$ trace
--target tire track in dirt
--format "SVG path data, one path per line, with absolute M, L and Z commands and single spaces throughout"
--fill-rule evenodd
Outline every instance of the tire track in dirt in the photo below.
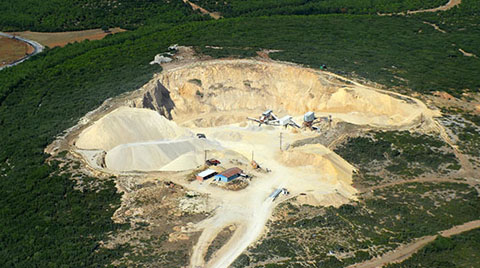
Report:
M 436 235 L 422 237 L 409 244 L 401 246 L 395 250 L 388 252 L 380 257 L 364 262 L 348 266 L 347 268 L 369 268 L 382 267 L 387 264 L 394 263 L 398 263 L 403 261 L 407 259 L 419 250 L 425 246 L 429 243 L 433 241 L 440 235 L 445 237 L 449 237 L 468 231 L 478 228 L 480 228 L 480 220 L 475 220 L 459 225 L 453 227 L 449 229 L 441 231 Z
M 442 29 L 437 25 L 429 22 L 423 21 L 423 23 L 431 26 L 437 31 L 441 32 L 442 33 L 447 33 L 446 31 Z
M 455 7 L 456 6 L 460 5 L 462 1 L 460 0 L 450 0 L 448 3 L 442 6 L 436 8 L 420 10 L 411 11 L 407 11 L 407 14 L 413 14 L 420 13 L 431 12 L 446 11 Z
M 469 161 L 468 157 L 459 151 L 458 147 L 450 138 L 445 128 L 441 123 L 436 120 L 434 120 L 436 125 L 437 131 L 439 132 L 440 136 L 444 142 L 445 142 L 452 148 L 454 153 L 456 157 L 459 161 L 461 166 L 461 170 L 456 174 L 456 176 L 461 177 L 465 177 L 469 179 L 474 178 L 475 178 L 476 173 L 471 162 Z
M 450 0 L 447 4 L 434 8 L 429 9 L 411 10 L 406 11 L 408 12 L 390 13 L 377 13 L 377 15 L 382 16 L 383 16 L 404 15 L 431 12 L 446 11 L 451 9 L 461 4 L 463 2 L 460 0 Z
M 462 180 L 458 180 L 450 178 L 425 177 L 427 178 L 418 178 L 407 180 L 397 181 L 374 186 L 364 189 L 360 194 L 376 190 L 404 184 L 418 182 L 422 183 L 425 182 L 443 182 L 460 183 L 467 184 L 474 187 L 475 186 L 479 183 L 468 179 Z
M 203 14 L 207 14 L 213 18 L 217 20 L 218 19 L 222 18 L 222 17 L 219 12 L 211 12 L 188 0 L 183 0 L 184 3 L 189 4 L 192 8 L 194 10 L 198 10 Z

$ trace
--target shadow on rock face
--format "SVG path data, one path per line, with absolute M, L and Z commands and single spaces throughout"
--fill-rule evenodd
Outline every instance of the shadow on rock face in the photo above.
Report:
M 157 80 L 157 85 L 153 90 L 146 92 L 143 97 L 142 104 L 143 107 L 157 111 L 162 115 L 171 120 L 172 116 L 171 112 L 175 107 L 174 103 L 170 96 L 170 91 L 166 88 Z

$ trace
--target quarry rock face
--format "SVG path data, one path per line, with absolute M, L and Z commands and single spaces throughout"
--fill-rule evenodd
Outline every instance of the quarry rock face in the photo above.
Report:
M 413 119 L 419 119 L 428 110 L 414 101 L 389 94 L 371 88 L 363 87 L 344 81 L 327 73 L 294 65 L 250 60 L 217 60 L 219 61 L 201 62 L 170 70 L 157 75 L 144 88 L 144 94 L 142 99 L 136 100 L 136 106 L 155 110 L 169 119 L 180 120 L 198 115 L 209 114 L 209 120 L 203 118 L 195 125 L 200 126 L 208 126 L 237 123 L 245 117 L 237 115 L 243 112 L 260 111 L 271 109 L 279 113 L 285 113 L 293 115 L 302 115 L 310 111 L 318 113 L 343 114 L 345 118 L 355 124 L 363 124 L 382 127 L 400 126 L 410 124 Z M 225 112 L 229 112 L 229 116 L 225 116 Z
M 135 179 L 161 175 L 189 189 L 208 195 L 209 205 L 197 204 L 195 194 L 188 194 L 188 201 L 179 203 L 183 211 L 209 211 L 210 207 L 215 210 L 210 217 L 193 225 L 191 229 L 201 233 L 192 250 L 191 267 L 226 267 L 248 247 L 261 236 L 276 204 L 275 195 L 284 190 L 297 198 L 295 203 L 317 206 L 339 206 L 356 199 L 357 190 L 352 186 L 352 178 L 356 168 L 334 152 L 331 145 L 348 136 L 349 129 L 373 128 L 384 130 L 428 131 L 436 126 L 433 117 L 439 114 L 417 99 L 363 85 L 332 73 L 306 68 L 291 64 L 250 60 L 213 60 L 187 64 L 158 74 L 142 88 L 119 98 L 117 102 L 98 108 L 94 121 L 88 121 L 74 140 L 74 149 L 92 167 L 110 174 L 131 176 Z M 246 172 L 245 177 L 231 182 L 241 182 L 243 186 L 236 191 L 208 181 L 195 181 L 194 176 L 207 168 L 205 161 L 212 158 L 223 164 L 212 168 L 217 172 L 238 169 Z M 205 263 L 205 255 L 218 232 L 233 224 L 236 228 L 230 239 L 216 253 L 219 257 Z M 287 127 L 258 121 L 256 117 L 270 120 L 298 122 Z M 169 237 L 172 242 L 186 239 L 187 235 L 178 233 Z M 307 127 L 320 120 L 315 129 Z
M 227 128 L 233 124 L 246 124 L 246 118 L 271 109 L 281 118 L 304 120 L 308 115 L 329 118 L 333 115 L 336 122 L 342 121 L 358 125 L 368 125 L 385 129 L 408 129 L 419 124 L 428 125 L 434 113 L 418 100 L 405 96 L 364 86 L 333 74 L 289 64 L 248 60 L 215 60 L 194 63 L 165 71 L 157 75 L 128 100 L 130 107 L 121 106 L 105 115 L 84 130 L 76 141 L 75 146 L 81 150 L 102 150 L 102 159 L 96 159 L 109 169 L 121 172 L 136 171 L 178 171 L 194 169 L 203 164 L 206 151 L 222 156 L 228 150 L 220 144 L 225 144 L 234 154 L 235 160 L 243 157 L 235 151 L 251 152 L 251 146 L 266 138 L 262 145 L 271 143 L 271 131 L 278 131 L 272 126 L 254 127 L 250 123 L 245 130 Z M 329 165 L 333 156 L 327 161 L 323 155 L 328 153 L 317 148 L 312 152 L 293 150 L 276 157 L 286 166 L 304 166 L 323 166 L 323 170 L 333 170 Z M 207 133 L 207 138 L 199 139 L 194 132 Z M 347 175 L 341 175 L 347 179 L 351 171 L 351 166 Z M 341 173 L 332 172 L 332 178 Z M 341 162 L 340 167 L 349 164 Z M 295 161 L 301 158 L 303 162 Z
M 144 94 L 142 99 L 136 100 L 135 105 L 137 107 L 141 107 L 157 111 L 162 115 L 168 119 L 172 119 L 172 110 L 176 107 L 170 96 L 170 91 L 163 86 L 158 80 L 154 80 L 149 83 L 146 88 L 146 92 Z

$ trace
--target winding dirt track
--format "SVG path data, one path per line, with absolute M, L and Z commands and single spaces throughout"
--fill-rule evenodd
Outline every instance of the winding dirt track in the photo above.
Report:
M 412 14 L 428 12 L 446 11 L 453 8 L 454 7 L 461 4 L 462 1 L 460 0 L 450 0 L 447 4 L 436 8 L 420 10 L 411 11 L 407 11 L 407 14 Z
M 207 14 L 211 16 L 211 17 L 215 19 L 219 19 L 223 17 L 217 12 L 211 12 L 188 0 L 183 0 L 184 3 L 189 4 L 192 8 L 194 10 L 198 10 L 203 14 Z
M 447 4 L 434 8 L 429 9 L 411 10 L 413 11 L 408 10 L 407 12 L 391 13 L 377 13 L 377 15 L 382 16 L 402 15 L 413 14 L 431 12 L 446 11 L 451 9 L 455 7 L 456 6 L 460 5 L 462 1 L 460 0 L 450 0 Z
M 416 240 L 409 244 L 400 247 L 393 251 L 387 253 L 378 258 L 373 259 L 365 262 L 348 266 L 348 268 L 369 268 L 382 267 L 387 264 L 392 263 L 398 263 L 403 261 L 407 259 L 423 247 L 436 239 L 439 235 L 435 235 L 431 236 L 425 236 Z M 478 228 L 480 228 L 480 220 L 475 220 L 459 225 L 453 227 L 449 229 L 439 232 L 439 234 L 445 237 L 449 237 L 455 235 Z
M 407 259 L 423 247 L 436 239 L 439 235 L 432 235 L 430 236 L 425 236 L 417 239 L 410 244 L 404 245 L 381 256 L 364 262 L 348 266 L 348 268 L 367 268 L 382 267 L 387 264 L 401 262 Z M 479 181 L 474 178 L 465 178 L 465 180 L 456 180 L 452 178 L 444 178 L 428 177 L 426 178 L 418 178 L 410 180 L 406 180 L 383 184 L 367 188 L 361 192 L 363 193 L 375 190 L 408 183 L 417 182 L 445 182 L 462 183 L 467 184 L 477 189 L 478 194 L 480 197 L 480 188 L 474 187 L 479 185 Z M 476 220 L 455 226 L 449 229 L 439 232 L 440 235 L 448 237 L 478 228 L 480 228 L 480 220 Z M 457 158 L 459 158 L 462 166 L 462 170 L 456 174 L 457 176 L 462 175 L 472 175 L 473 170 L 470 163 L 463 154 L 462 154 L 452 145 L 455 151 Z M 450 142 L 447 138 L 445 141 Z
M 432 177 L 430 178 L 418 178 L 407 180 L 398 181 L 374 186 L 365 189 L 361 192 L 363 193 L 379 189 L 381 189 L 397 185 L 418 182 L 424 183 L 425 182 L 443 182 L 460 183 L 467 184 L 471 186 L 479 185 L 477 184 L 479 183 L 470 179 L 462 180 L 457 180 L 449 178 L 440 178 Z

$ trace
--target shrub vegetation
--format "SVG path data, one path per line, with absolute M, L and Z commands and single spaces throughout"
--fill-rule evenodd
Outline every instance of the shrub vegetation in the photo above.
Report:
M 429 0 L 425 1 L 415 0 L 371 0 L 367 1 L 349 0 L 270 0 L 264 1 L 246 0 L 230 0 L 226 1 L 204 0 L 197 0 L 196 3 L 210 10 L 219 12 L 226 17 L 251 16 L 282 15 L 305 15 L 342 13 L 349 14 L 375 14 L 379 12 L 384 13 L 389 13 L 429 8 L 440 6 L 447 3 L 447 0 Z
M 193 46 L 200 52 L 217 57 L 251 57 L 262 48 L 282 50 L 270 55 L 275 59 L 295 62 L 317 68 L 325 63 L 332 72 L 365 78 L 402 90 L 411 90 L 423 93 L 442 90 L 459 97 L 466 91 L 478 91 L 480 63 L 477 58 L 462 56 L 458 48 L 480 55 L 480 33 L 478 29 L 479 1 L 463 0 L 460 8 L 439 14 L 430 14 L 401 17 L 378 17 L 370 10 L 354 12 L 366 15 L 347 14 L 229 18 L 216 21 L 205 21 L 180 1 L 110 1 L 33 1 L 1 1 L 0 26 L 2 30 L 32 30 L 47 31 L 76 30 L 109 26 L 119 26 L 136 30 L 111 36 L 99 41 L 75 43 L 62 48 L 49 49 L 19 65 L 0 71 L 0 197 L 0 261 L 4 266 L 37 267 L 95 267 L 110 263 L 123 249 L 99 250 L 99 241 L 122 226 L 113 225 L 110 218 L 120 199 L 111 182 L 102 180 L 98 189 L 76 190 L 69 174 L 61 174 L 58 166 L 45 163 L 44 148 L 66 129 L 74 125 L 81 116 L 97 107 L 106 99 L 137 88 L 147 82 L 160 67 L 148 64 L 156 54 L 167 51 L 168 46 L 175 43 Z M 385 144 L 379 148 L 398 158 L 403 165 L 399 170 L 392 166 L 392 174 L 411 166 L 411 160 L 432 169 L 452 160 L 449 155 L 435 156 L 439 151 L 422 146 L 404 147 L 400 140 L 401 147 L 389 148 Z M 357 220 L 365 225 L 379 223 L 376 219 L 367 217 L 370 212 L 355 206 L 326 210 L 329 221 L 321 221 L 319 214 L 303 224 L 349 224 L 333 216 L 337 213 L 351 222 Z M 456 219 L 469 220 L 478 210 L 475 196 L 469 196 L 455 203 L 455 210 L 447 205 L 448 213 L 462 213 Z M 408 220 L 393 223 L 411 230 L 403 237 L 400 231 L 393 238 L 398 240 L 433 232 L 433 227 L 413 224 Z M 404 205 L 391 205 L 380 200 L 365 202 L 379 213 L 408 215 Z M 430 221 L 431 226 L 447 227 L 454 223 L 449 217 L 438 219 L 447 212 L 436 211 L 436 222 Z M 272 244 L 279 250 L 298 250 L 293 243 L 286 241 Z M 437 24 L 447 30 L 445 34 L 422 22 L 426 20 Z M 336 258 L 324 257 L 319 252 L 322 263 L 337 263 Z M 362 156 L 382 159 L 379 151 L 368 155 L 358 152 Z M 397 143 L 396 136 L 377 138 Z M 410 221 L 424 220 L 428 215 L 424 213 Z M 383 234 L 372 239 L 387 243 Z M 358 215 L 356 211 L 362 211 L 361 220 L 349 215 Z M 358 145 L 367 144 L 375 140 L 361 140 Z M 357 252 L 355 258 L 365 258 L 365 254 Z M 218 46 L 224 49 L 212 49 L 205 46 Z M 435 3 L 445 1 L 427 1 L 428 5 Z M 418 196 L 410 196 L 409 203 Z M 476 142 L 464 146 L 476 146 Z M 243 257 L 243 263 L 250 262 Z

